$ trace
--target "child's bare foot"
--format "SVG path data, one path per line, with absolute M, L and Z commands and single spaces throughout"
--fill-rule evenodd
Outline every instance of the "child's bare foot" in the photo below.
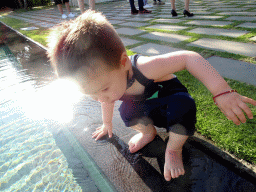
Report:
M 172 150 L 167 148 L 166 150 L 165 157 L 164 174 L 164 178 L 165 176 L 166 181 L 170 181 L 172 177 L 173 178 L 176 178 L 180 176 L 185 174 L 185 172 L 182 159 L 182 150 Z
M 130 152 L 132 153 L 136 152 L 141 149 L 149 143 L 155 138 L 156 134 L 147 134 L 139 133 L 135 135 L 130 139 L 129 144 L 128 142 Z

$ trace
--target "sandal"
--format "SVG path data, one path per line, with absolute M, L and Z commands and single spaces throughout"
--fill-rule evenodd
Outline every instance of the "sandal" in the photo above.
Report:
M 145 14 L 153 12 L 145 9 L 143 11 L 139 11 L 140 14 Z

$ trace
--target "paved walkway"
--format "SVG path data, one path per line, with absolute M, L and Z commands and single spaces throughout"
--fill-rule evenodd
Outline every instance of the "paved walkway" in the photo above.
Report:
M 183 0 L 177 0 L 176 5 L 178 17 L 172 17 L 170 12 L 171 8 L 171 3 L 167 0 L 165 5 L 159 6 L 157 5 L 150 9 L 153 14 L 141 15 L 130 15 L 130 4 L 126 1 L 113 2 L 105 4 L 96 4 L 96 10 L 103 12 L 119 33 L 124 43 L 131 51 L 145 55 L 152 55 L 161 54 L 173 51 L 192 48 L 201 51 L 199 48 L 221 52 L 225 52 L 228 58 L 214 57 L 209 58 L 210 63 L 217 69 L 222 76 L 234 79 L 251 84 L 256 85 L 256 64 L 233 60 L 235 55 L 246 56 L 249 60 L 256 57 L 256 0 L 248 0 L 244 1 L 236 0 L 194 0 L 190 5 L 190 10 L 196 15 L 191 18 L 183 17 L 182 13 L 184 4 Z M 31 23 L 35 26 L 49 28 L 63 21 L 56 7 L 44 10 L 19 13 L 13 13 L 8 17 L 16 18 Z M 72 8 L 73 12 L 78 16 L 80 12 L 78 8 Z M 151 5 L 153 0 L 148 0 Z

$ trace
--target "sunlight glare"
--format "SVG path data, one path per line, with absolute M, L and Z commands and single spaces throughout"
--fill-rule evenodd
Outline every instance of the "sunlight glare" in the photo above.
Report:
M 29 101 L 25 102 L 25 112 L 30 118 L 35 119 L 50 119 L 56 121 L 60 123 L 66 123 L 70 122 L 73 118 L 74 114 L 74 105 L 80 101 L 83 95 L 79 90 L 79 86 L 73 81 L 65 79 L 59 79 L 42 88 L 41 90 L 35 92 L 35 94 L 32 94 Z

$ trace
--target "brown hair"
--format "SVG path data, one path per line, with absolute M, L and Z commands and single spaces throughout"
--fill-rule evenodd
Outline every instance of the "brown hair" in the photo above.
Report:
M 101 13 L 89 10 L 74 20 L 69 22 L 63 23 L 59 26 L 54 28 L 49 37 L 48 50 L 48 55 L 50 59 L 52 65 L 56 71 L 59 77 L 69 76 L 76 72 L 80 67 L 85 66 L 91 69 L 96 69 L 96 67 L 99 67 L 95 59 L 102 61 L 106 64 L 109 69 L 116 69 L 120 67 L 120 61 L 122 53 L 125 52 L 125 48 L 119 36 L 113 27 Z

